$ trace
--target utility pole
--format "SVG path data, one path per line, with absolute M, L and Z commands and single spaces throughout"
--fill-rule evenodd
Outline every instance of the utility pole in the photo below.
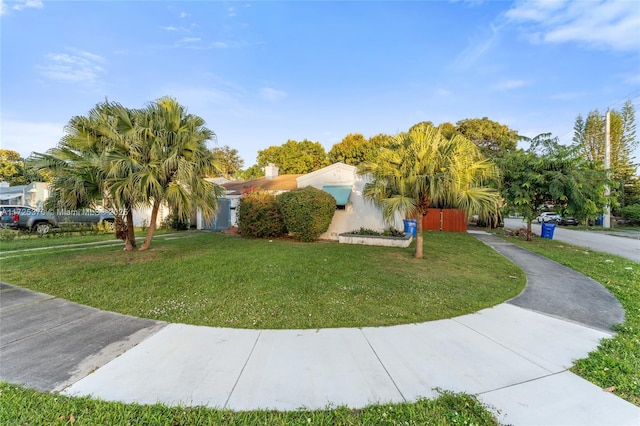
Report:
M 611 149 L 610 144 L 610 112 L 608 109 L 606 113 L 605 132 L 605 142 L 604 165 L 605 170 L 609 174 L 610 166 Z M 611 226 L 610 207 L 609 203 L 607 203 L 603 217 L 602 226 L 605 228 L 610 228 Z M 610 197 L 610 190 L 609 185 L 606 185 L 604 192 L 605 197 Z

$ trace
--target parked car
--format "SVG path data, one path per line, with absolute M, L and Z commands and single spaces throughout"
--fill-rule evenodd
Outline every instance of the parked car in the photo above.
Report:
M 109 229 L 113 229 L 115 221 L 115 216 L 108 212 L 101 212 L 90 209 L 80 209 L 82 210 L 58 211 L 55 215 L 59 225 L 101 225 L 106 224 Z
M 548 222 L 555 222 L 561 218 L 562 217 L 558 214 L 554 212 L 542 212 L 536 219 L 537 223 Z
M 112 230 L 115 222 L 115 218 L 111 213 L 92 210 L 59 211 L 54 214 L 50 212 L 26 206 L 12 205 L 4 205 L 0 207 L 1 218 L 0 222 L 4 228 L 27 230 L 42 234 L 46 234 L 52 229 L 66 224 L 71 225 L 85 225 L 90 226 L 94 225 L 105 224 Z
M 56 218 L 52 213 L 26 206 L 14 205 L 4 205 L 0 206 L 1 220 L 3 227 L 14 229 L 22 229 L 44 234 L 48 233 L 50 229 L 59 226 Z
M 580 223 L 579 222 L 576 218 L 573 217 L 563 216 L 556 220 L 557 225 L 564 225 L 562 226 L 571 225 L 576 226 Z

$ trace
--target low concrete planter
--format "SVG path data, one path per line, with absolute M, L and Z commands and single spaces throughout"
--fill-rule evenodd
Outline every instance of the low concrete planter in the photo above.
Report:
M 411 234 L 407 234 L 403 237 L 376 236 L 370 235 L 339 234 L 339 243 L 352 244 L 373 245 L 377 246 L 400 247 L 408 247 L 411 242 L 412 238 Z

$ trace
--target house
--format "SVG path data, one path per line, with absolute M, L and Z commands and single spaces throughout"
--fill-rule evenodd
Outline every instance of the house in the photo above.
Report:
M 370 181 L 369 176 L 357 174 L 357 167 L 341 163 L 335 163 L 322 169 L 297 177 L 297 187 L 302 188 L 308 186 L 323 190 L 331 194 L 336 200 L 336 210 L 328 230 L 319 239 L 337 240 L 340 233 L 356 230 L 362 227 L 378 231 L 382 231 L 390 226 L 384 222 L 381 208 L 364 199 L 363 193 L 364 185 Z M 398 213 L 392 226 L 397 229 L 403 229 L 402 217 Z
M 8 182 L 0 182 L 0 204 L 9 205 L 22 205 L 32 207 L 38 209 L 42 209 L 45 201 L 49 195 L 49 183 L 43 182 L 33 182 L 27 185 L 10 186 Z
M 226 193 L 225 198 L 221 200 L 216 218 L 210 224 L 205 224 L 199 213 L 198 229 L 211 229 L 220 230 L 227 229 L 231 226 L 237 226 L 238 221 L 236 210 L 243 192 L 249 189 L 258 189 L 271 192 L 276 195 L 288 191 L 309 186 L 328 192 L 336 199 L 336 210 L 329 229 L 319 237 L 323 239 L 330 240 L 337 240 L 340 233 L 351 231 L 363 227 L 379 231 L 383 230 L 389 226 L 384 222 L 381 209 L 364 199 L 362 193 L 365 184 L 369 181 L 367 176 L 358 175 L 356 167 L 342 163 L 337 163 L 304 175 L 278 175 L 278 168 L 272 164 L 265 168 L 265 177 L 246 181 L 233 181 L 222 184 Z M 397 215 L 393 225 L 397 229 L 403 229 L 402 217 Z
M 220 230 L 226 230 L 238 225 L 237 207 L 244 192 L 248 190 L 262 190 L 270 192 L 277 195 L 283 192 L 289 191 L 297 188 L 296 178 L 303 175 L 298 174 L 278 175 L 279 168 L 272 164 L 268 164 L 265 168 L 265 176 L 257 179 L 237 181 L 215 182 L 221 185 L 225 190 L 225 197 L 219 200 L 218 210 L 215 218 L 209 222 L 205 222 L 200 210 L 198 210 L 196 219 L 197 229 Z

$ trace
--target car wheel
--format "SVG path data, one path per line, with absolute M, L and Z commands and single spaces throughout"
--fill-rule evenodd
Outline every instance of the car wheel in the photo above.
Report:
M 46 234 L 50 232 L 51 226 L 49 223 L 45 222 L 38 222 L 40 223 L 36 223 L 33 227 L 33 232 L 40 234 Z

